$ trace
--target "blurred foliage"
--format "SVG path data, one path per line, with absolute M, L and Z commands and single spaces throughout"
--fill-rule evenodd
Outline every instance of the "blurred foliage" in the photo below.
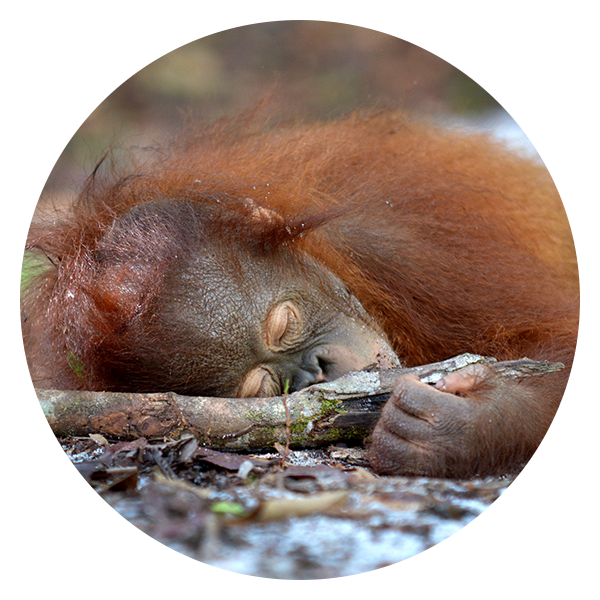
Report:
M 251 25 L 218 33 L 188 44 L 156 60 L 123 83 L 90 115 L 63 152 L 48 182 L 46 190 L 55 194 L 67 193 L 71 185 L 77 186 L 110 144 L 119 139 L 133 145 L 145 145 L 170 134 L 178 125 L 182 111 L 191 110 L 201 118 L 211 119 L 252 105 L 268 92 L 277 90 L 277 103 L 293 113 L 307 117 L 332 118 L 358 107 L 391 106 L 426 114 L 462 116 L 498 107 L 493 98 L 467 76 L 440 58 L 408 42 L 368 29 L 335 23 L 312 21 L 284 21 Z

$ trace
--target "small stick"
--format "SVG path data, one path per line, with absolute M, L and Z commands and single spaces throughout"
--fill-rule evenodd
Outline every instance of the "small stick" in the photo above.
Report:
M 284 406 L 286 419 L 286 441 L 284 451 L 282 454 L 281 463 L 281 467 L 283 467 L 287 459 L 289 453 L 291 437 L 291 428 L 290 415 L 287 403 L 287 399 L 289 390 L 289 380 L 286 380 L 283 392 L 282 401 Z

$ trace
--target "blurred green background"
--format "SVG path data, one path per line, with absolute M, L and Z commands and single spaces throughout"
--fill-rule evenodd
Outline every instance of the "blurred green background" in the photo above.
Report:
M 121 85 L 93 112 L 76 133 L 58 160 L 42 195 L 56 206 L 71 198 L 108 146 L 116 142 L 127 145 L 152 144 L 173 132 L 180 122 L 182 113 L 191 110 L 201 118 L 211 120 L 223 115 L 252 105 L 268 92 L 276 90 L 276 103 L 297 116 L 330 119 L 358 107 L 400 107 L 405 110 L 441 118 L 471 119 L 480 115 L 498 114 L 502 109 L 489 94 L 464 74 L 440 58 L 408 42 L 368 29 L 341 24 L 313 21 L 285 21 L 251 25 L 218 33 L 183 46 L 150 64 Z

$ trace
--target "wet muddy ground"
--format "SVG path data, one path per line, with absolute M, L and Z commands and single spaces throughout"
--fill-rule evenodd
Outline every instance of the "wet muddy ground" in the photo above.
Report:
M 194 438 L 151 443 L 144 439 L 128 442 L 110 443 L 100 436 L 89 438 L 67 438 L 60 442 L 81 474 L 116 511 L 148 535 L 177 551 L 205 563 L 238 573 L 277 579 L 315 579 L 336 577 L 366 572 L 404 560 L 440 542 L 466 525 L 503 493 L 513 479 L 507 478 L 460 481 L 423 478 L 378 477 L 368 469 L 362 448 L 332 447 L 320 450 L 290 452 L 285 460 L 280 453 L 253 455 L 218 452 L 199 447 Z

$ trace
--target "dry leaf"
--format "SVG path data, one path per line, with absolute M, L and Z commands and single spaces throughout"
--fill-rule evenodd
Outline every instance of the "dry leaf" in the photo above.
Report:
M 253 516 L 257 521 L 270 521 L 294 517 L 300 517 L 323 512 L 344 506 L 347 502 L 348 496 L 348 492 L 344 491 L 334 491 L 311 495 L 310 497 L 299 497 L 288 499 L 276 499 L 263 501 Z
M 103 435 L 99 434 L 91 433 L 93 434 L 89 434 L 89 437 L 100 446 L 107 446 L 110 444 L 109 443 Z

